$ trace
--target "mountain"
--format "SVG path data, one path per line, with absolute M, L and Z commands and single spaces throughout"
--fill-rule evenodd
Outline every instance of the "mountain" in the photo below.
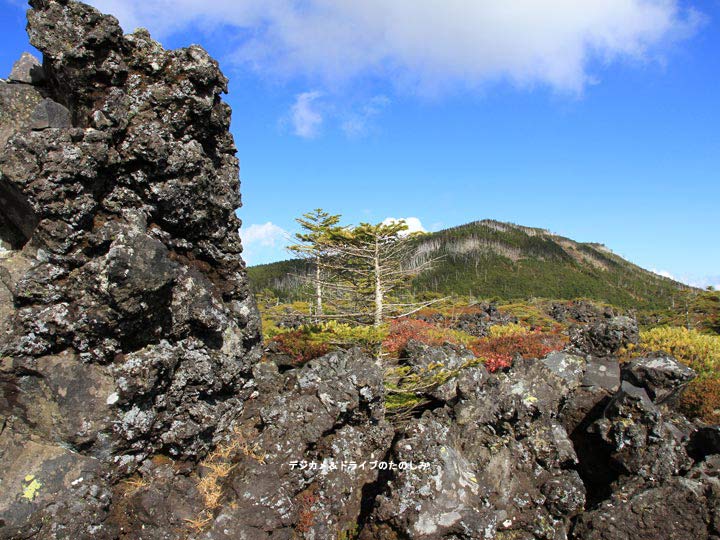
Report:
M 599 243 L 582 243 L 552 233 L 546 230 L 491 220 L 482 220 L 420 236 L 412 240 L 416 245 L 415 253 L 409 264 L 416 265 L 429 258 L 441 257 L 430 269 L 423 272 L 414 279 L 411 287 L 415 293 L 432 292 L 509 300 L 536 297 L 564 299 L 589 298 L 619 306 L 652 309 L 669 307 L 687 286 L 655 274 L 629 262 Z M 284 301 L 304 298 L 303 278 L 311 269 L 306 261 L 288 260 L 248 268 L 251 285 L 256 292 L 267 288 Z

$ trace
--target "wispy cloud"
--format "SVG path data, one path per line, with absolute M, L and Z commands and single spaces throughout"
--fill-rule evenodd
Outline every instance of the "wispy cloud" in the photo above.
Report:
M 257 244 L 263 246 L 274 246 L 280 241 L 287 237 L 287 231 L 271 222 L 267 222 L 263 224 L 252 224 L 248 227 L 240 230 L 241 237 L 245 245 L 250 245 Z
M 370 99 L 368 102 L 361 106 L 359 110 L 349 113 L 341 124 L 341 129 L 348 137 L 353 138 L 361 137 L 367 135 L 373 120 L 376 117 L 389 105 L 390 100 L 387 96 L 379 95 Z
M 269 221 L 263 224 L 252 224 L 247 227 L 241 228 L 239 232 L 243 243 L 243 258 L 249 264 L 258 264 L 281 259 L 285 252 L 285 247 L 288 242 L 289 234 L 285 229 Z
M 311 91 L 298 94 L 294 103 L 291 107 L 290 118 L 294 134 L 300 137 L 308 139 L 316 137 L 318 135 L 324 119 L 318 105 L 318 101 L 322 94 L 317 91 Z
M 477 87 L 496 80 L 508 80 L 520 86 L 544 85 L 562 92 L 576 93 L 598 78 L 590 67 L 592 59 L 601 60 L 600 65 L 623 59 L 661 59 L 668 44 L 689 37 L 704 20 L 695 9 L 683 7 L 681 0 L 507 0 L 500 2 L 479 2 L 475 0 L 353 1 L 343 0 L 247 0 L 240 2 L 233 0 L 88 0 L 101 9 L 117 15 L 127 31 L 142 25 L 161 37 L 193 26 L 207 32 L 222 28 L 237 45 L 232 56 L 238 61 L 271 76 L 289 77 L 300 76 L 316 85 L 346 83 L 363 76 L 382 77 L 410 92 L 432 92 Z
M 656 274 L 694 287 L 703 288 L 703 289 L 711 286 L 720 291 L 720 274 L 710 275 L 698 275 L 684 274 L 676 275 L 666 270 L 660 270 L 652 269 L 651 271 Z
M 677 279 L 673 274 L 666 270 L 659 270 L 653 269 L 650 271 L 656 274 L 656 275 L 677 281 Z
M 702 288 L 706 288 L 710 286 L 717 290 L 720 290 L 720 274 L 716 274 L 714 275 L 708 275 L 691 278 L 687 281 L 691 285 Z
M 400 221 L 404 221 L 409 228 L 400 235 L 408 235 L 417 232 L 428 232 L 422 224 L 420 219 L 416 217 L 397 218 L 389 217 L 384 219 L 382 223 L 386 225 L 396 223 Z

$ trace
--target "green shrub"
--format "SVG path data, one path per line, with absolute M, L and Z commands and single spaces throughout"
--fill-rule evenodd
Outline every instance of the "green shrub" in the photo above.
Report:
M 673 356 L 696 371 L 701 375 L 718 377 L 720 365 L 720 336 L 703 334 L 696 330 L 689 330 L 683 327 L 660 327 L 641 331 L 639 344 L 635 346 L 631 345 L 624 352 L 625 356 L 635 357 L 656 351 L 663 351 Z
M 690 383 L 681 400 L 680 407 L 689 417 L 696 417 L 713 424 L 720 423 L 720 336 L 704 334 L 696 330 L 689 330 L 683 327 L 660 327 L 640 332 L 640 343 L 635 346 L 631 345 L 622 352 L 626 358 L 642 356 L 651 352 L 660 351 L 670 354 L 678 360 L 692 368 L 698 373 L 699 377 Z

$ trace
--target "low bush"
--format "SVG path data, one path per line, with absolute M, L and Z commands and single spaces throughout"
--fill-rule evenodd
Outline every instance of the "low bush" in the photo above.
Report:
M 502 325 L 494 325 L 489 328 L 488 333 L 488 337 L 493 338 L 521 335 L 526 335 L 530 333 L 529 328 L 520 324 L 513 323 Z
M 448 343 L 459 345 L 469 346 L 476 338 L 462 331 L 432 324 L 421 320 L 406 318 L 402 318 L 391 321 L 387 335 L 381 344 L 384 352 L 393 357 L 397 357 L 401 355 L 410 340 L 415 340 L 431 346 L 438 346 Z
M 386 392 L 386 409 L 389 414 L 402 416 L 421 406 L 430 402 L 427 393 L 457 376 L 463 369 L 480 364 L 481 360 L 472 359 L 455 369 L 447 369 L 442 363 L 434 363 L 420 369 L 402 365 L 391 367 L 386 370 L 384 376 L 384 384 Z
M 703 377 L 692 382 L 686 390 L 681 399 L 680 408 L 687 416 L 699 418 L 710 424 L 720 424 L 720 377 Z
M 516 302 L 518 303 L 507 304 L 499 306 L 498 309 L 503 313 L 517 318 L 520 323 L 544 331 L 558 331 L 564 327 L 546 314 L 540 302 L 533 303 L 529 302 Z
M 536 332 L 520 333 L 483 338 L 474 342 L 470 347 L 475 356 L 486 360 L 486 366 L 489 371 L 496 371 L 510 366 L 514 357 L 518 355 L 524 358 L 542 358 L 551 352 L 563 349 L 568 339 L 564 336 L 554 333 L 534 331 Z
M 486 354 L 484 359 L 484 363 L 486 368 L 490 373 L 494 373 L 511 367 L 512 366 L 513 358 L 510 354 Z
M 316 341 L 326 343 L 332 346 L 358 346 L 370 351 L 374 351 L 383 341 L 387 337 L 388 331 L 387 325 L 377 327 L 366 325 L 353 325 L 336 321 L 334 320 L 310 326 Z
M 665 326 L 641 331 L 639 344 L 627 347 L 622 353 L 625 359 L 641 356 L 652 352 L 661 351 L 671 355 L 681 362 L 694 369 L 698 374 L 698 378 L 690 383 L 681 400 L 680 407 L 687 416 L 699 418 L 711 424 L 720 423 L 720 336 L 709 335 L 682 327 Z
M 306 329 L 301 329 L 284 332 L 276 335 L 271 341 L 276 344 L 277 349 L 291 357 L 296 365 L 300 366 L 314 359 L 322 356 L 326 354 L 330 351 L 330 347 L 327 343 L 317 342 L 314 338 L 313 334 Z
M 635 357 L 656 351 L 663 351 L 673 356 L 696 371 L 702 376 L 720 377 L 720 336 L 703 334 L 695 330 L 689 330 L 683 327 L 660 327 L 640 332 L 640 340 L 638 345 L 631 345 L 622 352 L 628 357 Z

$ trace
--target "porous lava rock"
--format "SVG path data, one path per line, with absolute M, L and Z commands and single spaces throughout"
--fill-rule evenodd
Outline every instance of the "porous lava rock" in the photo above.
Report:
M 253 391 L 252 369 L 260 357 L 259 317 L 247 283 L 235 211 L 240 205 L 237 152 L 229 132 L 230 110 L 220 97 L 228 85 L 216 62 L 199 46 L 167 52 L 143 30 L 124 36 L 116 19 L 77 1 L 33 0 L 27 17 L 30 42 L 43 53 L 42 68 L 26 54 L 15 66 L 9 82 L 0 82 L 0 190 L 2 255 L 0 259 L 0 415 L 0 493 L 0 537 L 69 538 L 114 537 L 118 529 L 107 524 L 115 481 L 133 473 L 149 456 L 164 454 L 176 460 L 199 460 L 223 437 Z

